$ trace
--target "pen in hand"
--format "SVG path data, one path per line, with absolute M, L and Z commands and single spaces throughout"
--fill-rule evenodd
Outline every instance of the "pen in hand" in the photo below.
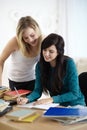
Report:
M 28 101 L 28 99 L 23 97 L 20 97 L 20 93 L 19 95 L 17 88 L 16 90 L 16 87 L 14 87 L 15 90 L 17 94 L 18 99 L 17 97 L 17 104 L 21 104 L 19 105 L 26 104 Z
M 18 99 L 17 98 L 17 103 L 21 101 L 21 98 L 19 93 L 17 89 L 16 88 L 15 86 L 14 89 L 16 91 Z
M 15 86 L 14 88 L 17 94 L 17 97 L 20 98 L 20 94 L 19 94 L 17 89 L 16 88 Z

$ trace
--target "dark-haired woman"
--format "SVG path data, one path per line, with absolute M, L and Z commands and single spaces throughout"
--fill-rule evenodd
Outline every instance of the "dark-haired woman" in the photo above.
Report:
M 17 99 L 18 104 L 24 104 L 28 102 L 36 101 L 35 104 L 43 104 L 50 103 L 55 102 L 53 103 L 58 103 L 63 106 L 71 106 L 80 105 L 85 106 L 85 103 L 83 94 L 82 94 L 79 86 L 77 69 L 73 59 L 69 57 L 64 55 L 64 41 L 62 37 L 60 35 L 51 33 L 53 34 L 48 35 L 43 41 L 41 45 L 41 50 L 40 61 L 37 63 L 36 68 L 36 75 L 35 88 L 33 92 L 25 98 L 23 98 Z M 37 100 L 38 99 L 41 97 L 43 91 L 50 94 L 50 97 L 48 98 Z

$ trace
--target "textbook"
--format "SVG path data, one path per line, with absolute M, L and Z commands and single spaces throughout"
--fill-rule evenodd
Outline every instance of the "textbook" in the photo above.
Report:
M 0 86 L 0 98 L 2 98 L 5 92 L 9 90 L 9 88 L 5 86 Z
M 12 96 L 18 96 L 16 91 L 14 89 L 13 91 L 9 91 L 5 92 L 5 95 L 10 96 L 14 97 Z M 23 95 L 27 94 L 31 92 L 30 90 L 26 90 L 21 89 L 17 90 L 20 96 Z
M 4 86 L 0 86 L 0 93 L 5 91 L 9 89 L 8 87 Z
M 60 108 L 57 107 L 53 108 L 55 107 L 50 107 L 43 115 L 43 117 L 51 118 L 51 119 L 61 122 L 65 124 L 71 124 L 83 121 L 86 121 L 87 119 L 87 107 L 81 108 L 73 108 L 69 107 L 71 108 L 59 107 Z
M 12 110 L 12 106 L 8 106 L 2 111 L 0 111 L 0 117 L 4 115 L 8 112 Z
M 8 91 L 4 93 L 4 99 L 7 100 L 13 100 L 18 97 L 18 95 L 19 93 L 19 96 L 23 96 L 32 92 L 30 90 L 26 90 L 20 89 L 16 91 L 18 91 L 18 93 L 14 90 L 12 91 Z
M 24 122 L 27 123 L 27 122 L 30 122 L 30 123 L 37 119 L 40 115 L 38 113 L 36 113 L 32 115 L 24 118 L 24 119 L 21 119 L 21 120 L 16 120 L 16 121 L 18 121 L 18 122 Z M 15 120 L 14 121 L 15 121 Z
M 4 106 L 5 105 L 9 105 L 9 102 L 4 101 L 6 100 L 0 99 L 0 107 Z
M 1 112 L 8 107 L 9 103 L 9 102 L 4 101 L 6 100 L 0 99 L 0 112 Z
M 1 99 L 0 100 L 0 107 L 4 105 L 5 104 L 6 104 L 5 100 Z
M 6 117 L 12 120 L 18 121 L 16 120 L 21 120 L 36 113 L 36 111 L 35 110 L 27 109 L 19 109 L 21 110 L 16 110 L 11 112 L 7 114 L 6 113 Z

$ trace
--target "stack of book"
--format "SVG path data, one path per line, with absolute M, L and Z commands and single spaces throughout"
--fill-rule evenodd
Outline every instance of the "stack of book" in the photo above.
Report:
M 9 90 L 9 88 L 5 86 L 0 86 L 0 98 L 2 98 L 5 92 Z
M 12 106 L 9 106 L 9 102 L 4 101 L 6 100 L 0 99 L 0 116 L 2 116 L 11 110 L 12 110 Z
M 63 107 L 65 108 L 61 107 L 50 107 L 43 115 L 43 117 L 49 118 L 60 122 L 66 125 L 71 124 L 77 123 L 78 122 L 82 123 L 86 122 L 87 124 L 87 107 L 81 108 L 75 108 L 69 107 L 71 108 L 67 108 Z
M 0 99 L 0 112 L 1 112 L 7 108 L 9 104 L 9 103 L 5 101 L 2 99 Z
M 6 115 L 7 118 L 13 121 L 24 122 L 32 122 L 40 115 L 38 114 L 37 114 L 35 110 L 27 109 L 18 109 L 20 110 L 16 110 L 8 113 Z
M 20 90 L 14 91 L 16 90 L 12 91 L 11 90 L 4 93 L 4 100 L 9 101 L 10 100 L 14 100 L 19 96 L 26 96 L 24 95 L 28 94 L 32 92 L 28 90 L 18 89 Z M 18 92 L 18 93 L 17 94 L 17 92 Z M 18 96 L 18 94 L 19 94 L 19 95 Z

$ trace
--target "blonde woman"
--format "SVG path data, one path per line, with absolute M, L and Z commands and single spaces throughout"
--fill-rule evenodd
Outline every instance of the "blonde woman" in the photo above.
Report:
M 0 85 L 2 85 L 2 74 L 4 66 L 4 64 L 7 58 L 10 56 L 10 65 L 8 73 L 9 87 L 12 89 L 10 90 L 14 90 L 14 86 L 15 87 L 18 89 L 27 89 L 32 91 L 34 89 L 35 79 L 35 66 L 39 59 L 40 49 L 41 44 L 43 37 L 42 39 L 42 34 L 39 26 L 37 22 L 30 16 L 26 16 L 21 18 L 20 19 L 17 26 L 16 31 L 16 36 L 11 39 L 7 44 L 3 50 L 0 56 Z

